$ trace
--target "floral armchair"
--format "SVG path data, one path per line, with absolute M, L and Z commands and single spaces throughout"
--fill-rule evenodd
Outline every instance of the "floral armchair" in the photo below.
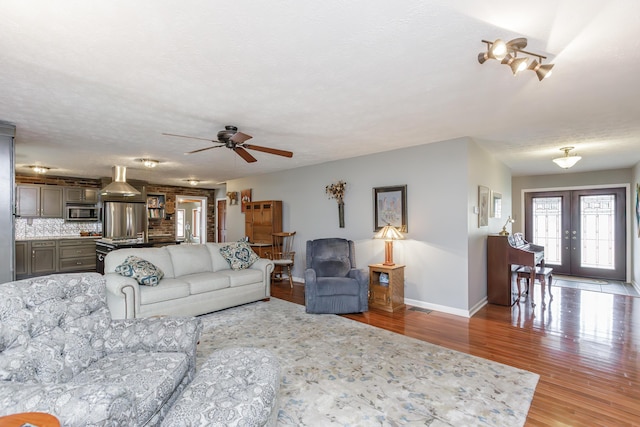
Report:
M 198 318 L 173 317 L 120 320 L 112 320 L 106 302 L 104 277 L 96 273 L 73 273 L 47 276 L 0 284 L 0 415 L 24 412 L 45 412 L 55 415 L 64 426 L 158 426 L 172 404 L 195 375 L 195 358 L 196 346 L 202 326 Z

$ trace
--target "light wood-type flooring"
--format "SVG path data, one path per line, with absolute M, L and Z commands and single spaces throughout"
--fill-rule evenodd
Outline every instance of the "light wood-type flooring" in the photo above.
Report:
M 345 317 L 449 348 L 537 373 L 540 377 L 527 420 L 526 426 L 640 426 L 640 361 L 637 356 L 640 343 L 640 298 L 569 288 L 552 287 L 553 300 L 542 308 L 539 285 L 536 285 L 535 296 L 537 305 L 533 309 L 526 299 L 511 307 L 488 304 L 471 318 L 467 318 L 410 307 L 395 313 L 372 310 L 366 313 L 349 315 Z M 271 288 L 271 296 L 304 305 L 304 284 L 294 283 L 293 291 L 287 281 L 275 281 Z

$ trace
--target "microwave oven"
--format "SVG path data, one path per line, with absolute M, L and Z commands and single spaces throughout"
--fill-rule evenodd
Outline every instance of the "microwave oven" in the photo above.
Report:
M 93 205 L 66 205 L 66 221 L 99 221 L 99 208 Z

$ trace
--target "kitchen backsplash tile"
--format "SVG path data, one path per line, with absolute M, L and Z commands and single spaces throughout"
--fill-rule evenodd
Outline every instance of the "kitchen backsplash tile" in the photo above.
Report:
M 79 236 L 81 231 L 85 231 L 93 233 L 100 233 L 103 225 L 99 222 L 66 222 L 62 219 L 56 218 L 34 218 L 30 219 L 22 218 L 17 218 L 15 222 L 15 239 L 40 238 L 45 238 L 63 236 Z

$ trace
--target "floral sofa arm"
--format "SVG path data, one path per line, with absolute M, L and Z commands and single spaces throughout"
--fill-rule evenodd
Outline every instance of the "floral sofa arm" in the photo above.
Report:
M 0 384 L 0 415 L 25 412 L 43 412 L 51 414 L 57 417 L 62 425 L 66 427 L 87 426 L 128 426 L 135 425 L 137 421 L 137 416 L 133 398 L 124 387 L 114 385 L 80 384 L 67 383 L 57 384 L 29 384 L 7 381 Z
M 196 348 L 202 328 L 202 319 L 191 317 L 153 317 L 151 318 L 125 319 L 112 320 L 110 327 L 104 334 L 105 350 L 108 353 L 146 351 L 163 352 L 182 352 L 187 354 L 189 358 L 189 366 L 191 375 L 195 372 Z

